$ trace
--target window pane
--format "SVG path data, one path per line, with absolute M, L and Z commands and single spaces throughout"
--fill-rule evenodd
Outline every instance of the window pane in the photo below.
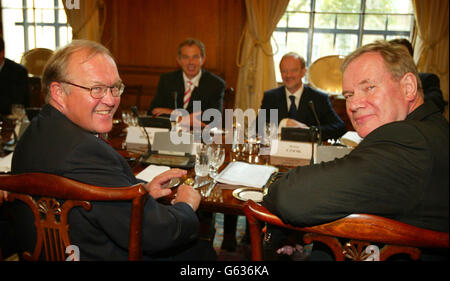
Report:
M 338 15 L 337 18 L 338 22 L 337 24 L 337 28 L 344 29 L 358 29 L 359 27 L 359 20 L 360 16 L 358 15 Z
M 327 12 L 359 12 L 361 8 L 361 1 L 359 0 L 332 0 L 334 1 L 326 0 L 317 0 L 316 3 L 316 11 Z
M 405 15 L 392 15 L 388 17 L 388 30 L 392 30 L 409 31 L 411 28 L 411 16 Z
M 296 52 L 303 56 L 305 56 L 305 60 L 306 58 L 308 39 L 308 34 L 305 32 L 291 32 L 293 33 L 289 33 L 287 37 L 287 41 L 286 52 L 292 52 L 290 51 Z
M 23 26 L 13 26 L 12 28 L 4 29 L 3 34 L 3 38 L 5 42 L 5 57 L 15 61 L 15 62 L 19 63 L 25 48 L 24 47 L 24 35 L 23 37 L 24 31 Z
M 363 36 L 362 45 L 368 44 L 378 40 L 384 40 L 384 36 L 382 35 L 370 35 L 366 34 L 364 35 Z
M 53 23 L 55 22 L 54 14 L 54 10 L 52 9 L 37 9 L 35 10 L 36 18 L 36 22 Z
M 54 49 L 56 45 L 55 40 L 55 27 L 53 26 L 47 26 L 43 27 L 37 28 L 37 45 L 38 47 L 43 48 Z
M 366 0 L 366 12 L 370 12 L 391 13 L 413 13 L 412 1 L 410 0 Z
M 273 34 L 273 38 L 276 43 L 276 45 L 272 41 L 272 48 L 274 52 L 278 49 L 275 47 L 277 44 L 279 49 L 282 48 L 286 48 L 286 33 L 284 32 L 274 32 Z
M 314 27 L 319 28 L 335 28 L 336 16 L 335 14 L 316 14 L 314 22 Z
M 28 29 L 28 46 L 29 50 L 34 48 L 36 47 L 35 43 L 35 30 L 34 26 L 29 26 Z
M 58 11 L 58 19 L 59 23 L 67 23 L 67 17 L 65 11 L 66 10 L 60 9 Z
M 3 0 L 1 1 L 2 3 L 2 7 L 5 8 L 22 8 L 22 1 L 14 0 Z
M 288 20 L 288 26 L 291 27 L 309 27 L 309 14 L 303 13 L 289 13 Z
M 337 34 L 336 39 L 335 54 L 344 56 L 350 53 L 356 49 L 358 44 L 358 36 L 354 34 Z
M 40 0 L 38 1 L 34 1 L 35 8 L 44 9 L 42 8 L 49 9 L 54 9 L 54 0 Z M 31 3 L 29 7 L 32 7 L 32 3 Z
M 60 45 L 56 47 L 67 45 L 72 39 L 72 29 L 71 27 L 67 27 L 63 26 L 64 27 L 60 27 L 59 31 L 60 41 Z
M 323 33 L 315 33 L 313 39 L 312 51 L 311 58 L 311 63 L 318 59 L 319 58 L 327 55 L 331 55 L 335 54 L 334 49 L 334 36 L 333 34 Z
M 364 29 L 373 30 L 385 30 L 386 22 L 386 18 L 388 18 L 384 15 L 367 15 L 366 17 L 365 15 L 364 25 Z
M 35 22 L 35 15 L 33 11 L 33 9 L 27 8 L 26 10 L 27 22 Z
M 311 11 L 310 6 L 311 8 L 311 1 L 309 0 L 290 0 L 289 5 L 288 3 L 287 11 L 305 11 L 309 12 Z

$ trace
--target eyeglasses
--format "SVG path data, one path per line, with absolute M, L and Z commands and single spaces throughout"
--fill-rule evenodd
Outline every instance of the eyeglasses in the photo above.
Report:
M 66 81 L 60 81 L 61 83 L 65 83 L 74 86 L 90 91 L 90 95 L 95 99 L 99 99 L 103 98 L 106 94 L 109 88 L 113 97 L 120 97 L 123 92 L 126 86 L 122 83 L 119 84 L 121 85 L 107 86 L 95 86 L 91 88 L 86 87 L 79 85 Z

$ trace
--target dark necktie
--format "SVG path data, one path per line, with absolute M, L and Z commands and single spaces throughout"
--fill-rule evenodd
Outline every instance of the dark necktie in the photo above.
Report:
M 289 118 L 294 119 L 296 119 L 297 112 L 297 108 L 295 102 L 295 97 L 294 95 L 290 95 L 289 98 L 291 101 L 291 103 L 289 111 Z

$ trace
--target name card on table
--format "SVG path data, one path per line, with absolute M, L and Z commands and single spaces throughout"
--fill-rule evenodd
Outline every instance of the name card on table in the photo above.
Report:
M 278 140 L 272 140 L 271 147 L 270 155 L 272 156 L 292 158 L 301 159 L 311 159 L 314 152 L 314 157 L 316 157 L 317 151 L 317 143 L 303 142 L 286 141 Z
M 128 151 L 129 150 L 133 150 L 141 152 L 146 152 L 147 150 L 148 145 L 147 143 L 147 139 L 143 130 L 144 128 L 136 126 L 128 126 L 127 129 L 126 143 Z M 155 132 L 167 132 L 170 130 L 166 128 L 161 128 L 145 127 L 145 129 L 149 135 L 150 143 L 153 145 L 154 136 Z

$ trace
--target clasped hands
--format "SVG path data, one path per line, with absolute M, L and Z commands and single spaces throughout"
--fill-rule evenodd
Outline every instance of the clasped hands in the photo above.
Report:
M 166 187 L 172 178 L 177 178 L 185 176 L 187 172 L 186 170 L 178 169 L 172 169 L 157 175 L 159 176 L 154 177 L 152 181 L 144 185 L 144 187 L 150 194 L 154 199 L 156 199 L 170 195 L 173 191 L 171 189 Z M 200 193 L 191 186 L 183 184 L 179 186 L 176 194 L 174 198 L 171 203 L 175 204 L 179 202 L 184 202 L 191 206 L 194 211 L 198 209 L 201 199 Z

